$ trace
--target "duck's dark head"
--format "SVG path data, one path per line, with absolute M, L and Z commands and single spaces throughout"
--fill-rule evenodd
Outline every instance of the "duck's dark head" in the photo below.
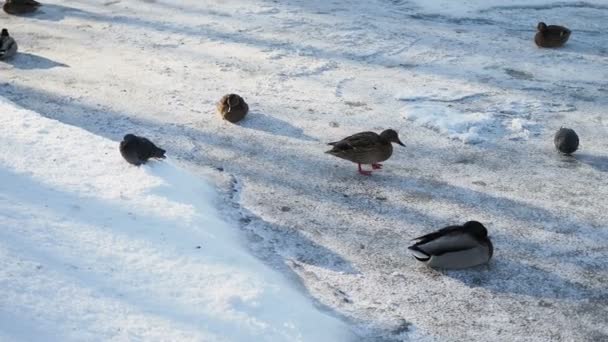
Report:
M 5 28 L 3 28 L 0 34 L 0 37 L 8 37 L 9 35 L 8 30 Z
M 135 135 L 131 134 L 126 134 L 123 138 L 124 141 L 130 141 L 135 140 L 138 138 Z
M 386 140 L 391 142 L 396 143 L 402 146 L 405 146 L 400 140 L 396 131 L 392 129 L 387 129 L 380 134 L 380 136 Z
M 235 94 L 229 94 L 227 98 L 227 104 L 231 107 L 238 106 L 240 102 L 239 96 Z
M 543 22 L 539 22 L 537 25 L 537 27 L 538 31 L 542 32 L 547 30 L 547 25 Z
M 480 222 L 476 221 L 467 221 L 463 226 L 469 233 L 478 238 L 482 239 L 487 237 L 487 229 Z

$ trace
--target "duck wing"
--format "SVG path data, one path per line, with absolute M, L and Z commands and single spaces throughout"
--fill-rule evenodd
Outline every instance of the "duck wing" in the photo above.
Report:
M 362 132 L 350 136 L 338 141 L 327 144 L 334 146 L 334 150 L 349 150 L 368 149 L 381 144 L 382 141 L 379 135 L 374 132 Z
M 465 250 L 473 248 L 479 245 L 479 242 L 472 236 L 463 231 L 462 226 L 449 226 L 432 233 L 424 235 L 414 239 L 414 240 L 418 240 L 415 244 L 409 247 L 409 250 L 421 252 L 427 255 L 441 255 L 447 253 Z

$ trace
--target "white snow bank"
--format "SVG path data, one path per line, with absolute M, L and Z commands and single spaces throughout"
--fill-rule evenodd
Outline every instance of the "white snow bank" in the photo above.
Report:
M 154 162 L 140 168 L 124 163 L 117 150 L 117 143 L 20 108 L 0 98 L 0 253 L 0 337 L 4 340 L 69 340 L 260 341 L 339 341 L 349 339 L 350 333 L 344 323 L 317 310 L 309 300 L 278 274 L 247 253 L 238 238 L 236 229 L 223 222 L 212 204 L 216 195 L 209 185 L 168 162 Z
M 476 144 L 484 141 L 481 132 L 494 122 L 493 118 L 490 114 L 477 112 L 461 112 L 447 104 L 427 103 L 415 103 L 407 106 L 404 111 L 404 117 L 408 120 L 420 126 L 435 130 L 451 138 L 460 140 L 465 143 Z

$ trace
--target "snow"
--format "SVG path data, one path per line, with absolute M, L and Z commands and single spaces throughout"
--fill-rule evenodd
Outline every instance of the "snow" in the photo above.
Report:
M 201 199 L 183 192 L 184 183 L 165 180 L 186 172 L 194 185 L 204 181 L 217 190 L 216 207 L 228 226 L 239 225 L 234 233 L 263 264 L 276 270 L 306 298 L 347 323 L 359 340 L 380 341 L 599 341 L 608 339 L 607 237 L 608 107 L 608 36 L 604 33 L 608 15 L 607 1 L 450 1 L 186 0 L 48 1 L 37 16 L 1 18 L 19 44 L 21 53 L 10 63 L 0 63 L 0 94 L 18 106 L 97 136 L 100 146 L 114 142 L 107 156 L 84 154 L 79 160 L 62 158 L 68 152 L 57 143 L 55 130 L 20 137 L 22 156 L 4 153 L 2 158 L 28 175 L 5 177 L 30 189 L 43 180 L 49 196 L 59 190 L 108 202 L 121 197 L 113 177 L 121 172 L 142 182 L 121 184 L 132 197 L 142 198 L 140 210 L 168 206 L 173 209 L 161 215 L 190 216 L 197 211 L 184 203 L 198 203 Z M 139 267 L 133 278 L 106 267 L 95 279 L 78 273 L 70 283 L 85 282 L 81 289 L 65 288 L 50 306 L 34 305 L 49 289 L 21 294 L 20 302 L 43 311 L 0 312 L 0 318 L 25 316 L 25 320 L 0 330 L 10 337 L 19 329 L 53 335 L 53 324 L 27 324 L 28 315 L 50 322 L 66 316 L 62 304 L 81 307 L 68 298 L 84 298 L 89 283 L 102 288 L 91 294 L 106 313 L 127 312 L 113 288 L 132 290 L 122 295 L 132 299 L 140 280 L 164 276 L 151 296 L 138 295 L 136 304 L 148 309 L 131 318 L 140 332 L 132 336 L 196 336 L 215 333 L 189 323 L 202 318 L 207 309 L 192 305 L 183 310 L 185 298 L 197 289 L 167 294 L 174 278 L 164 270 L 175 268 L 176 277 L 187 277 L 186 269 L 200 267 L 195 241 L 208 239 L 200 230 L 175 235 L 152 219 L 152 232 L 116 225 L 100 211 L 64 208 L 43 208 L 11 219 L 31 231 L 49 215 L 105 221 L 106 238 L 89 236 L 95 229 L 79 222 L 81 235 L 44 237 L 38 230 L 24 236 L 59 249 L 64 257 L 90 264 L 88 245 L 116 240 L 117 246 L 140 244 L 147 255 L 154 253 L 147 244 L 168 241 L 166 247 L 147 263 L 130 255 Z M 487 225 L 496 249 L 490 265 L 462 271 L 432 271 L 415 262 L 406 249 L 410 239 L 438 228 L 474 219 Z M 406 148 L 395 146 L 394 156 L 372 177 L 357 176 L 355 165 L 324 154 L 326 143 L 360 131 L 388 129 L 397 129 Z M 172 167 L 160 162 L 139 170 L 105 158 L 117 158 L 115 144 L 127 131 L 145 135 L 169 151 Z M 10 264 L 21 271 L 1 290 L 68 283 L 51 265 L 35 271 L 35 263 Z M 250 105 L 251 113 L 239 126 L 222 122 L 214 112 L 215 101 L 230 91 L 241 94 Z M 571 40 L 562 49 L 538 49 L 532 41 L 540 20 L 572 28 Z M 556 153 L 551 139 L 560 126 L 574 128 L 581 140 L 580 150 L 570 158 Z M 66 331 L 76 335 L 108 328 L 106 320 L 90 329 L 95 316 L 82 307 Z M 21 128 L 7 127 L 2 147 L 12 151 Z M 48 156 L 41 165 L 30 163 L 26 157 L 34 147 Z M 75 176 L 66 178 L 51 160 L 60 160 Z M 103 168 L 83 167 L 107 161 Z M 121 249 L 122 256 L 140 253 Z M 157 295 L 165 301 L 157 304 L 152 299 Z M 115 294 L 110 304 L 104 293 Z
M 80 340 L 163 340 L 248 341 L 252 339 L 276 341 L 340 341 L 349 339 L 349 328 L 337 319 L 317 310 L 309 300 L 277 272 L 264 265 L 244 248 L 237 229 L 224 221 L 214 207 L 216 195 L 210 185 L 175 166 L 172 162 L 154 162 L 140 168 L 125 163 L 117 152 L 117 142 L 106 139 L 19 108 L 0 98 L 2 135 L 0 165 L 1 193 L 0 214 L 2 218 L 0 254 L 0 286 L 4 295 L 0 301 L 3 338 L 19 341 L 44 339 L 57 341 Z

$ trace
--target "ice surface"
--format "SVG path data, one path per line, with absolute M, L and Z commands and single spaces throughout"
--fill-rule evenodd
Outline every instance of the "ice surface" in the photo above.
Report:
M 216 194 L 210 185 L 175 166 L 170 161 L 154 162 L 138 168 L 125 163 L 117 152 L 118 143 L 18 108 L 0 97 L 1 120 L 0 195 L 1 238 L 0 251 L 0 286 L 3 294 L 0 300 L 0 329 L 7 338 L 22 341 L 132 340 L 279 341 L 348 341 L 350 333 L 348 327 L 337 319 L 317 310 L 307 298 L 275 271 L 264 265 L 244 248 L 237 228 L 226 224 L 214 207 Z
M 64 1 L 48 0 L 38 14 L 24 18 L 0 15 L 23 52 L 8 64 L 0 63 L 0 94 L 19 106 L 94 134 L 105 143 L 119 140 L 127 131 L 148 136 L 167 150 L 172 159 L 197 177 L 204 174 L 222 194 L 216 198 L 223 217 L 241 223 L 240 236 L 256 256 L 300 284 L 300 288 L 329 310 L 348 319 L 362 341 L 600 341 L 608 339 L 607 187 L 608 157 L 608 49 L 608 6 L 605 0 L 579 1 L 402 1 L 396 0 L 346 1 L 290 0 Z M 410 239 L 445 225 L 476 219 L 486 224 L 497 250 L 489 266 L 454 272 L 433 272 L 420 265 L 405 251 Z M 359 177 L 353 164 L 324 154 L 326 143 L 360 131 L 390 129 L 397 129 L 406 148 L 395 146 L 395 153 L 373 177 Z M 80 194 L 94 193 L 104 201 L 121 198 L 115 187 L 81 182 L 85 176 L 110 184 L 122 163 L 85 168 L 116 156 L 113 148 L 106 156 L 75 161 L 54 157 L 66 153 L 59 145 L 42 143 L 24 136 L 22 150 L 34 145 L 78 175 L 71 179 L 46 174 L 45 167 L 28 166 L 28 171 L 49 182 L 59 178 L 62 190 Z M 125 183 L 130 195 L 153 187 L 161 192 L 141 202 L 148 208 L 170 205 L 169 216 L 192 216 L 192 208 L 163 196 L 160 176 L 149 174 L 142 185 Z M 222 122 L 214 113 L 214 102 L 230 91 L 241 94 L 250 105 L 251 115 L 238 126 Z M 138 297 L 149 312 L 132 319 L 146 331 L 149 316 L 158 315 L 158 329 L 174 332 L 172 323 L 162 320 L 170 305 L 178 313 L 186 296 L 176 291 L 175 300 L 167 294 L 159 305 Z M 538 49 L 533 41 L 538 21 L 572 28 L 571 40 L 561 49 Z M 561 126 L 574 128 L 582 140 L 580 148 L 571 158 L 555 152 L 552 135 Z M 119 246 L 136 241 L 162 243 L 160 227 L 152 238 L 147 230 L 124 236 Z M 170 261 L 158 255 L 161 270 L 176 268 L 179 274 L 190 265 L 188 255 Z M 182 316 L 184 337 L 213 332 L 187 325 L 200 318 L 196 306 L 192 316 Z M 98 278 L 112 280 L 93 295 L 102 299 L 117 283 L 106 268 Z M 41 272 L 21 273 L 36 267 L 15 265 L 13 282 Z M 73 246 L 88 246 L 102 238 L 73 238 Z M 14 222 L 43 219 L 37 214 L 14 215 Z M 49 307 L 38 316 L 50 320 L 61 315 Z M 156 269 L 152 263 L 140 265 L 143 276 Z M 193 245 L 174 233 L 167 241 Z M 92 315 L 81 311 L 75 327 Z M 66 250 L 59 237 L 48 240 Z M 60 208 L 66 217 L 73 217 L 71 208 Z M 48 274 L 50 284 L 65 278 Z M 44 333 L 53 327 L 26 327 Z M 66 290 L 60 298 L 79 297 Z M 18 314 L 2 312 L 0 319 Z

